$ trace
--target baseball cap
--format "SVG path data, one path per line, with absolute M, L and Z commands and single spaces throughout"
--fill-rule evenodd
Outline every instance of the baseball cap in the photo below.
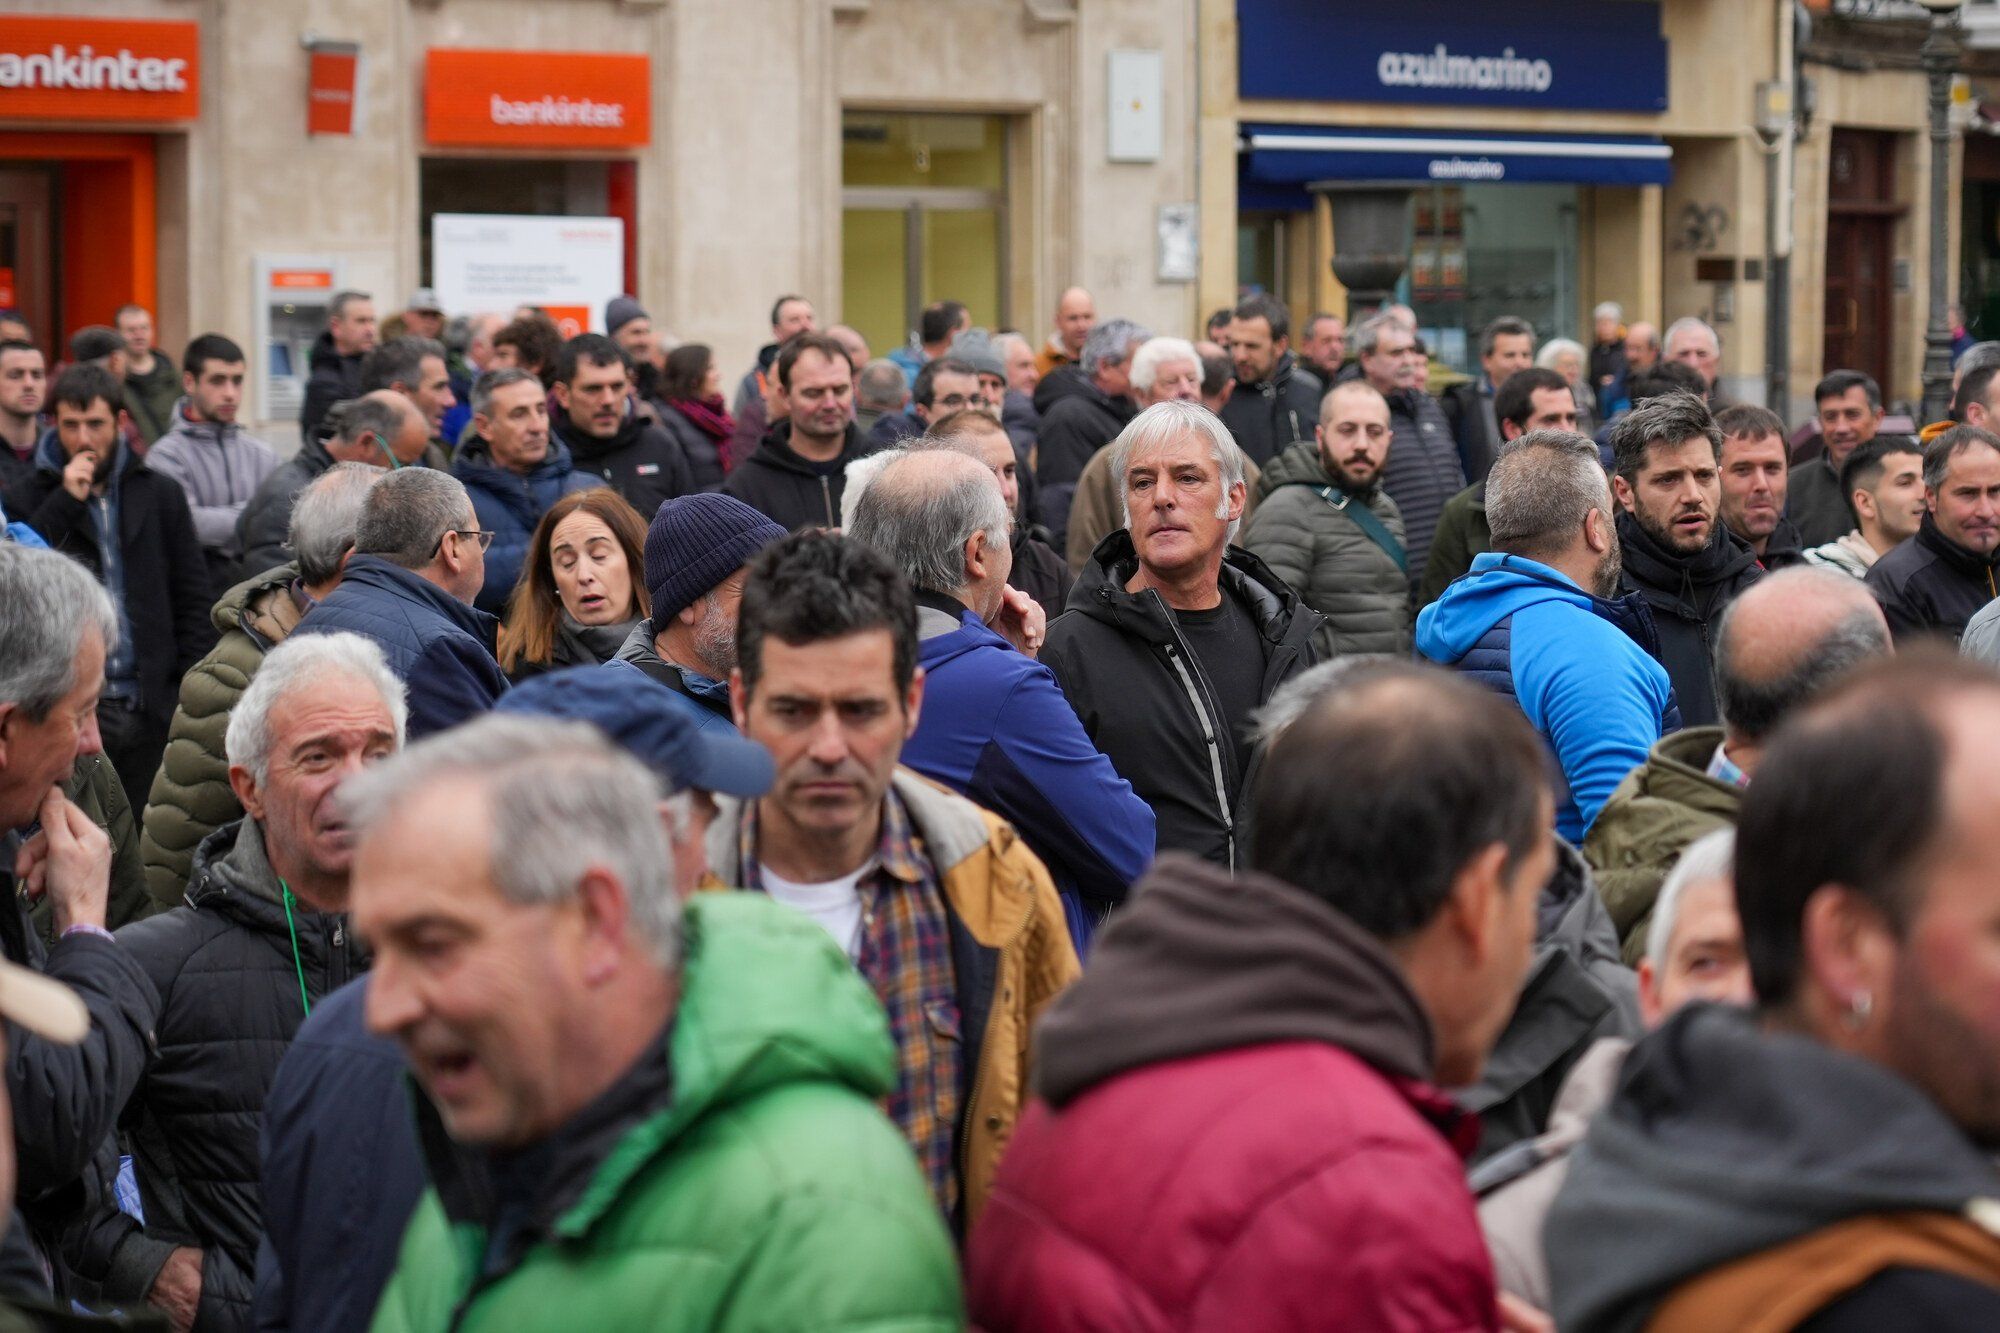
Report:
M 90 1026 L 89 1013 L 82 999 L 68 985 L 21 966 L 0 960 L 0 1016 L 45 1039 L 65 1045 L 76 1045 L 87 1036 Z
M 407 309 L 418 312 L 443 314 L 444 310 L 433 288 L 421 287 L 414 291 L 406 305 Z
M 747 739 L 719 720 L 706 725 L 676 693 L 630 664 L 616 661 L 604 665 L 571 667 L 531 677 L 501 696 L 495 711 L 589 722 L 660 775 L 671 791 L 689 787 L 745 798 L 759 797 L 769 789 L 776 775 L 772 757 L 763 745 Z

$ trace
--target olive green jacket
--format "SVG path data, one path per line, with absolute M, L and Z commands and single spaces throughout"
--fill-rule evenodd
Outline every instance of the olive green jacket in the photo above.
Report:
M 216 604 L 210 616 L 221 637 L 216 645 L 183 679 L 163 761 L 150 792 L 141 837 L 146 890 L 163 909 L 179 905 L 187 884 L 196 846 L 212 831 L 242 817 L 243 811 L 229 783 L 224 741 L 230 713 L 269 650 L 288 636 L 304 615 L 289 588 L 298 575 L 297 565 L 285 563 L 231 588 Z
M 1491 549 L 1491 532 L 1485 509 L 1485 482 L 1481 480 L 1452 497 L 1443 507 L 1418 587 L 1416 602 L 1419 609 L 1437 601 L 1453 581 L 1469 572 L 1473 559 Z
M 105 926 L 112 930 L 161 910 L 150 898 L 142 868 L 137 822 L 112 764 L 100 754 L 80 755 L 65 790 L 66 796 L 94 823 L 106 832 L 111 845 L 112 860 Z M 45 897 L 30 909 L 35 927 L 47 943 L 54 943 L 52 906 Z
M 1619 784 L 1590 829 L 1583 848 L 1620 935 L 1627 963 L 1635 964 L 1644 951 L 1652 911 L 1667 874 L 1686 847 L 1707 833 L 1736 824 L 1742 793 L 1739 788 L 1709 776 L 1706 769 L 1725 736 L 1722 727 L 1696 727 L 1673 733 L 1656 742 L 1645 761 Z

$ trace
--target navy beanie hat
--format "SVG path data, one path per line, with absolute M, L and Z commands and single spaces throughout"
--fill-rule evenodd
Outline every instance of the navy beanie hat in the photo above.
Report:
M 649 527 L 644 551 L 645 579 L 651 600 L 654 625 L 661 626 L 699 598 L 708 593 L 766 547 L 787 535 L 786 530 L 757 510 L 731 496 L 719 493 L 699 493 L 663 501 Z

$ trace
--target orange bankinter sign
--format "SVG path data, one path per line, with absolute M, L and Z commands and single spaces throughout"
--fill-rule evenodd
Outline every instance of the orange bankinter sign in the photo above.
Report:
M 650 58 L 625 54 L 431 48 L 428 52 L 425 85 L 426 140 L 431 144 L 499 147 L 600 148 L 643 146 L 650 141 Z
M 0 15 L 0 118 L 102 122 L 186 121 L 199 113 L 199 26 L 196 22 L 90 19 L 62 16 Z

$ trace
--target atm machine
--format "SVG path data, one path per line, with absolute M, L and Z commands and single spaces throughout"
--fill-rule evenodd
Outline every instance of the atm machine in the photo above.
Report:
M 263 423 L 296 422 L 303 403 L 312 346 L 327 326 L 331 297 L 343 287 L 343 266 L 338 258 L 324 255 L 260 255 L 255 258 L 256 396 L 252 405 L 256 419 Z

